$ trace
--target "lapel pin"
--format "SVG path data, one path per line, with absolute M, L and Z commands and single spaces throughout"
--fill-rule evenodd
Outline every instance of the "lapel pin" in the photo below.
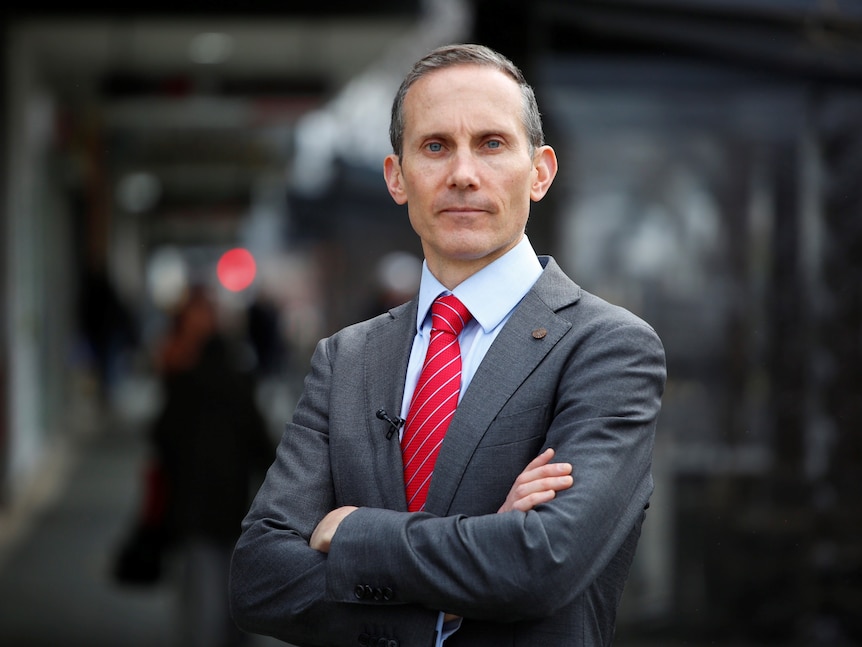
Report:
M 531 334 L 534 339 L 543 339 L 547 334 L 547 330 L 544 328 L 538 328 L 533 330 Z

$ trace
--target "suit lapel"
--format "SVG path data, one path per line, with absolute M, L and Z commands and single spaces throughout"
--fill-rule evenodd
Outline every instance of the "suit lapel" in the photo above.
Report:
M 415 300 L 390 311 L 391 318 L 369 332 L 366 343 L 365 358 L 366 409 L 367 413 L 366 427 L 369 431 L 369 440 L 377 467 L 369 472 L 377 481 L 377 488 L 384 501 L 384 508 L 407 511 L 399 437 L 397 432 L 387 439 L 389 424 L 377 418 L 376 412 L 383 407 L 392 419 L 400 414 L 406 371 L 415 330 L 417 302 Z
M 551 258 L 542 276 L 522 300 L 489 349 L 465 393 L 448 430 L 436 463 L 425 509 L 440 515 L 446 514 L 468 463 L 480 441 L 499 412 L 513 394 L 571 327 L 571 322 L 556 315 L 556 310 L 577 301 L 580 289 L 564 275 Z

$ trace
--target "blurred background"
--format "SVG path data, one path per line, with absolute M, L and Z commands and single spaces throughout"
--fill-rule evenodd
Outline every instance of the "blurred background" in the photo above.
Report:
M 655 326 L 667 347 L 669 379 L 654 452 L 656 489 L 619 618 L 618 645 L 860 645 L 862 635 L 862 3 L 851 0 L 428 0 L 207 3 L 151 1 L 113 6 L 35 0 L 3 11 L 0 272 L 0 643 L 13 647 L 174 645 L 177 592 L 167 576 L 152 586 L 118 584 L 112 565 L 146 498 L 150 431 L 165 402 L 166 347 L 191 293 L 206 292 L 238 366 L 255 380 L 255 402 L 274 442 L 292 410 L 313 345 L 320 337 L 406 299 L 415 288 L 420 249 L 403 210 L 392 203 L 382 179 L 391 98 L 410 63 L 438 44 L 473 40 L 498 49 L 518 63 L 534 86 L 561 169 L 551 193 L 534 211 L 527 231 L 537 252 L 550 253 L 583 288 L 632 309 Z

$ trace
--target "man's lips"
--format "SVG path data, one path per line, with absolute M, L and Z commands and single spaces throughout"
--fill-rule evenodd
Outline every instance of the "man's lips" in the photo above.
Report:
M 443 213 L 453 213 L 458 214 L 460 213 L 467 214 L 471 213 L 488 212 L 489 208 L 478 205 L 447 205 L 438 209 L 438 212 Z

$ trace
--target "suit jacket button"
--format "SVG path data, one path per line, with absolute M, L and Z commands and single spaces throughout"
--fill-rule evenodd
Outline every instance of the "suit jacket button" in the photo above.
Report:
M 381 588 L 376 586 L 373 590 L 373 599 L 376 601 L 381 601 L 383 598 L 383 592 Z
M 369 647 L 371 644 L 371 637 L 367 634 L 361 633 L 358 638 L 359 645 L 362 647 Z
M 389 601 L 394 598 L 394 594 L 393 590 L 389 587 L 383 587 L 382 592 L 382 596 L 384 601 Z
M 368 595 L 368 591 L 369 587 L 359 584 L 354 587 L 354 595 L 357 599 L 361 600 L 366 599 Z
M 392 639 L 388 641 L 387 647 L 399 647 L 399 643 L 396 639 Z

